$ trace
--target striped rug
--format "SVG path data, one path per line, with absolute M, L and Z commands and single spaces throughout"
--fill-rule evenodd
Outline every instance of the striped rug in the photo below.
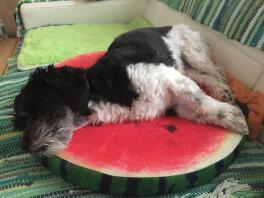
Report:
M 15 97 L 19 92 L 21 88 L 26 82 L 32 70 L 19 72 L 16 67 L 16 58 L 19 48 L 9 62 L 9 71 L 7 75 L 0 77 L 0 197 L 18 198 L 29 197 L 48 197 L 52 198 L 59 197 L 86 197 L 90 198 L 103 197 L 111 197 L 104 195 L 98 194 L 85 189 L 81 189 L 66 182 L 61 178 L 54 175 L 43 167 L 39 158 L 25 153 L 20 149 L 21 131 L 16 131 L 13 126 L 13 112 L 12 105 Z M 246 183 L 252 186 L 252 191 L 234 193 L 232 197 L 260 197 L 264 197 L 264 147 L 255 142 L 246 141 L 241 151 L 233 164 L 222 174 L 207 184 L 190 190 L 180 194 L 173 194 L 165 196 L 156 196 L 159 198 L 193 197 L 207 192 L 211 192 L 218 184 L 229 178 L 234 178 L 238 180 L 242 183 Z
M 213 29 L 221 32 L 229 38 L 234 39 L 244 44 L 258 48 L 264 51 L 264 0 L 159 0 L 165 3 L 172 8 L 182 12 L 190 16 L 195 20 L 203 24 L 208 26 Z

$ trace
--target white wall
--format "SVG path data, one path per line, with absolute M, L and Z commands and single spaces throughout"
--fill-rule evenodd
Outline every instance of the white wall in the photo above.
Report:
M 21 9 L 21 14 L 25 29 L 28 29 L 36 27 L 44 26 L 52 24 L 61 24 L 84 23 L 98 23 L 117 22 L 126 23 L 135 17 L 140 16 L 144 16 L 149 0 L 112 0 L 95 2 L 85 1 L 75 1 L 62 1 L 50 2 L 28 3 L 22 4 Z

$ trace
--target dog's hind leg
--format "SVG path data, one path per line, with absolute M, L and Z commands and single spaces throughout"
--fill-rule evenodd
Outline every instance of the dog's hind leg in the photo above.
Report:
M 235 97 L 227 84 L 211 76 L 204 74 L 199 73 L 197 70 L 190 69 L 186 69 L 184 74 L 193 80 L 202 88 L 206 91 L 206 95 L 207 94 L 218 100 L 223 102 L 227 102 L 233 104 L 235 103 Z
M 176 111 L 179 117 L 181 117 L 201 123 L 213 124 L 221 126 L 230 130 L 239 132 L 244 134 L 248 134 L 248 127 L 246 122 L 244 116 L 239 108 L 228 103 L 221 102 L 205 94 L 194 81 L 183 75 L 175 70 L 170 70 L 167 75 L 168 83 L 168 90 L 172 93 L 175 100 L 176 107 Z
M 182 35 L 184 42 L 182 48 L 181 59 L 184 66 L 184 73 L 199 84 L 204 84 L 209 90 L 211 93 L 213 90 L 212 96 L 217 99 L 231 103 L 235 102 L 234 101 L 234 97 L 231 91 L 228 87 L 226 78 L 223 69 L 215 65 L 211 59 L 210 51 L 208 46 L 202 39 L 199 33 L 195 32 L 183 25 L 180 27 L 183 33 Z
M 226 79 L 223 70 L 212 62 L 211 57 L 210 51 L 208 46 L 203 40 L 198 32 L 192 30 L 186 26 L 184 25 L 177 25 L 179 26 L 174 26 L 175 30 L 182 33 L 182 38 L 184 42 L 183 46 L 182 44 L 182 49 L 181 58 L 183 62 L 188 63 L 188 65 L 192 67 L 192 69 L 196 70 L 201 73 L 209 75 L 218 79 L 219 81 L 226 82 Z

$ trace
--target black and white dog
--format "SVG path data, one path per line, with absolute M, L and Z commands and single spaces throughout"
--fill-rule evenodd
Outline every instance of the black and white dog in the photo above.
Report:
M 53 155 L 57 150 L 65 147 L 70 139 L 75 128 L 79 127 L 85 124 L 114 123 L 137 120 L 150 120 L 164 115 L 167 109 L 172 109 L 181 117 L 201 123 L 215 124 L 244 134 L 248 134 L 248 128 L 244 117 L 239 108 L 233 105 L 234 99 L 226 83 L 225 77 L 220 68 L 214 65 L 210 58 L 208 47 L 202 40 L 199 33 L 193 31 L 183 24 L 176 26 L 138 29 L 124 34 L 115 39 L 104 56 L 91 68 L 86 70 L 67 67 L 57 69 L 53 67 L 38 69 L 32 74 L 27 84 L 16 98 L 14 106 L 15 114 L 15 125 L 20 129 L 24 129 L 23 142 L 24 148 L 30 152 L 46 155 Z M 206 95 L 199 86 L 205 87 L 211 96 Z

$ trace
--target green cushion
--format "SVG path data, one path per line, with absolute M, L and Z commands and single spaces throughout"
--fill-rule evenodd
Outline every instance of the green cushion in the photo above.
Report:
M 37 68 L 35 67 L 44 66 L 50 64 L 54 64 L 60 61 L 73 56 L 85 53 L 103 50 L 106 50 L 113 40 L 115 38 L 121 34 L 134 29 L 151 26 L 149 22 L 142 18 L 134 18 L 130 23 L 126 24 L 120 24 L 116 23 L 108 24 L 77 24 L 71 25 L 51 26 L 38 28 L 30 30 L 26 33 L 23 46 L 19 55 L 17 64 L 19 69 L 23 70 Z

